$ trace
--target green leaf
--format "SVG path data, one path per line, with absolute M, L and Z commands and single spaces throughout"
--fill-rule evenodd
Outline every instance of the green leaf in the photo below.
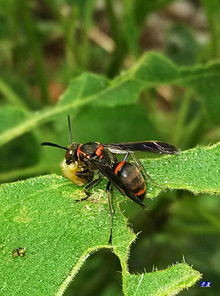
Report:
M 81 75 L 73 80 L 72 81 L 69 86 L 65 93 L 61 96 L 58 106 L 64 106 L 68 104 L 72 104 L 80 100 L 83 100 L 93 95 L 95 95 L 103 90 L 107 87 L 108 87 L 108 80 L 104 77 L 89 73 L 86 73 L 86 72 Z
M 158 159 L 153 159 L 143 160 L 143 163 L 147 172 L 154 181 L 164 188 L 189 190 L 196 194 L 201 193 L 220 194 L 220 143 L 209 147 L 198 147 L 183 152 L 179 155 L 175 156 L 169 156 Z M 156 193 L 149 192 L 150 197 Z
M 14 291 L 19 291 L 23 295 L 31 295 L 34 284 L 36 295 L 61 295 L 68 283 L 77 272 L 89 254 L 103 247 L 111 247 L 107 244 L 109 233 L 109 214 L 106 193 L 100 189 L 95 189 L 93 194 L 87 202 L 75 203 L 74 200 L 83 197 L 83 190 L 62 177 L 50 175 L 0 186 L 1 212 L 1 234 L 0 238 L 1 254 L 1 269 L 3 276 L 3 289 L 0 295 L 16 295 Z M 199 147 L 186 151 L 179 155 L 163 157 L 164 158 L 143 160 L 145 168 L 153 180 L 165 188 L 174 189 L 187 189 L 196 193 L 204 192 L 213 193 L 219 193 L 220 144 L 205 148 Z M 130 275 L 127 271 L 127 262 L 129 247 L 135 237 L 126 226 L 126 221 L 118 206 L 118 198 L 114 199 L 114 207 L 116 212 L 114 216 L 113 243 L 113 251 L 120 259 L 122 268 L 123 288 L 125 295 L 130 295 L 131 291 L 135 291 L 136 295 L 143 295 L 143 291 L 148 291 L 148 295 L 172 295 L 177 293 L 182 289 L 190 286 L 201 277 L 199 273 L 193 270 L 185 264 L 180 264 L 163 271 L 139 275 Z M 20 247 L 25 248 L 26 252 L 24 257 L 14 257 L 12 253 L 14 249 Z M 154 182 L 148 188 L 148 196 L 155 196 L 157 192 L 151 192 L 151 188 L 155 187 Z M 47 285 L 50 281 L 54 285 Z
M 219 1 L 217 0 L 210 1 L 206 0 L 201 0 L 204 10 L 206 14 L 207 21 L 210 33 L 210 56 L 215 58 L 219 56 L 218 54 L 219 48 L 219 28 L 220 30 L 219 24 L 220 10 Z
M 0 164 L 1 162 L 0 172 L 4 172 L 4 176 L 8 170 L 19 169 L 35 164 L 39 159 L 39 148 L 38 143 L 34 135 L 29 133 L 30 134 L 25 134 L 10 143 L 9 143 L 0 149 Z M 20 108 L 6 105 L 0 109 L 0 119 L 1 117 L 0 133 L 7 133 L 11 132 L 11 127 L 24 121 L 28 118 L 28 112 L 27 112 Z
M 176 24 L 178 25 L 173 25 L 168 31 L 167 35 L 166 48 L 166 52 L 167 54 L 176 64 L 181 65 L 194 65 L 196 61 L 198 54 L 199 47 L 193 32 L 188 26 L 184 25 Z
M 161 291 L 165 290 L 172 292 L 191 286 L 199 277 L 199 273 L 193 270 L 184 264 L 175 266 L 165 271 L 139 276 L 129 275 L 127 265 L 129 246 L 135 237 L 126 224 L 126 220 L 119 209 L 118 200 L 114 198 L 114 207 L 115 211 L 113 229 L 113 247 L 107 244 L 109 235 L 110 221 L 107 199 L 104 191 L 97 188 L 88 201 L 77 203 L 73 201 L 83 197 L 83 191 L 65 178 L 54 175 L 48 175 L 9 184 L 1 185 L 0 190 L 1 209 L 0 214 L 1 218 L 0 225 L 1 230 L 0 239 L 0 245 L 1 295 L 13 296 L 20 295 L 61 295 L 88 256 L 93 252 L 103 247 L 112 248 L 113 252 L 119 257 L 122 268 L 124 294 L 129 296 L 130 287 L 134 287 L 138 294 L 142 289 L 159 289 L 158 285 L 154 286 L 154 281 L 159 281 Z M 25 256 L 13 256 L 15 248 L 25 248 Z M 143 284 L 140 280 L 140 277 L 144 277 Z M 153 284 L 150 288 L 151 278 Z M 169 286 L 167 286 L 167 280 L 169 280 Z
M 99 107 L 87 106 L 82 109 L 82 112 L 80 112 L 74 117 L 73 122 L 73 130 L 74 140 L 80 143 L 85 143 L 90 141 L 94 141 L 94 139 L 103 143 L 111 142 L 132 141 L 137 141 L 141 139 L 149 140 L 156 137 L 159 138 L 159 134 L 156 130 L 152 122 L 148 117 L 148 115 L 141 105 L 138 104 L 123 106 L 123 113 L 120 106 L 112 108 Z M 62 139 L 65 144 L 67 137 Z M 65 123 L 65 130 L 67 129 Z
M 193 89 L 199 96 L 204 104 L 204 108 L 206 112 L 209 116 L 210 121 L 216 124 L 220 123 L 219 109 L 220 107 L 220 84 L 218 83 L 220 78 L 220 65 L 219 61 L 214 63 L 210 63 L 205 66 L 185 67 L 180 68 L 180 78 L 177 84 Z
M 162 270 L 145 274 L 133 275 L 127 274 L 124 279 L 124 283 L 126 283 L 125 294 L 126 295 L 136 296 L 140 295 L 146 295 L 151 296 L 155 295 L 160 296 L 171 295 L 175 295 L 179 293 L 184 288 L 192 286 L 197 280 L 201 278 L 201 274 L 190 267 L 187 264 L 183 263 L 182 264 L 178 264 L 170 267 L 165 270 Z
M 73 80 L 69 87 L 62 97 L 60 103 L 53 108 L 48 108 L 34 114 L 30 113 L 27 119 L 18 122 L 10 117 L 11 122 L 10 129 L 0 132 L 0 146 L 45 122 L 51 121 L 57 118 L 62 114 L 71 114 L 73 117 L 81 107 L 88 105 L 111 107 L 131 105 L 137 102 L 140 93 L 143 89 L 158 86 L 164 84 L 174 84 L 183 86 L 194 89 L 204 102 L 206 109 L 209 114 L 210 118 L 213 122 L 220 123 L 220 118 L 218 112 L 220 108 L 220 101 L 219 97 L 220 91 L 220 86 L 219 82 L 220 76 L 220 63 L 218 62 L 203 66 L 185 67 L 178 67 L 168 59 L 161 55 L 153 53 L 144 55 L 134 67 L 111 81 L 107 80 L 101 76 L 85 73 Z
M 71 279 L 77 272 L 90 253 L 104 247 L 111 248 L 108 244 L 110 221 L 106 193 L 100 190 L 93 194 L 88 202 L 74 202 L 74 199 L 80 198 L 84 195 L 83 191 L 66 179 L 55 175 L 49 175 L 0 186 L 0 195 L 1 205 L 0 214 L 1 218 L 0 225 L 1 232 L 0 237 L 0 257 L 1 281 L 0 295 L 12 295 L 60 295 Z M 126 266 L 129 245 L 134 239 L 134 234 L 127 228 L 126 220 L 115 203 L 113 250 L 120 257 L 122 268 Z M 26 249 L 25 256 L 14 257 L 12 253 L 14 249 L 21 247 Z
M 144 55 L 134 67 L 132 73 L 135 79 L 139 81 L 143 84 L 146 84 L 147 87 L 151 87 L 160 85 L 166 83 L 171 83 L 175 81 L 179 76 L 178 67 L 168 59 L 164 56 L 153 53 L 145 55 Z
M 7 133 L 11 132 L 11 129 L 15 126 L 20 124 L 26 120 L 28 116 L 28 113 L 17 107 L 9 106 L 11 105 L 7 105 L 0 108 L 0 115 L 1 121 L 0 130 L 0 134 Z
M 163 8 L 165 6 L 174 0 L 160 0 L 150 1 L 140 0 L 136 0 L 134 3 L 134 12 L 137 24 L 142 25 L 145 20 L 146 20 L 146 15 L 148 15 L 151 13 Z

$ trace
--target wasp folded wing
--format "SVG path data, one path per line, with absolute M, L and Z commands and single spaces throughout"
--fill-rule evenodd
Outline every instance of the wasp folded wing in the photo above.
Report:
M 174 146 L 170 144 L 165 142 L 155 141 L 146 141 L 140 142 L 142 141 L 138 142 L 134 142 L 114 143 L 104 144 L 104 147 L 111 151 L 113 153 L 120 154 L 124 154 L 128 152 L 136 152 L 134 151 L 141 152 L 149 152 L 165 154 L 179 154 L 180 152 L 181 151 Z
M 129 191 L 125 184 L 124 184 L 114 172 L 111 167 L 111 166 L 103 164 L 99 160 L 91 159 L 91 163 L 114 185 L 123 195 L 125 195 L 135 202 L 139 204 L 141 206 L 145 208 L 146 207 L 145 205 L 139 198 Z

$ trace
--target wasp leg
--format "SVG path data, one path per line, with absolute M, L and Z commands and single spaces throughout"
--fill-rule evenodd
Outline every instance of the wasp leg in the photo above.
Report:
M 134 155 L 134 154 L 128 151 L 127 151 L 125 155 L 122 160 L 123 161 L 127 161 L 127 159 L 130 155 L 132 157 L 133 161 L 134 161 L 136 166 L 137 166 L 139 170 L 144 170 L 144 168 L 142 164 Z
M 144 170 L 144 168 L 142 164 L 134 155 L 134 153 L 127 151 L 125 155 L 122 160 L 123 161 L 127 161 L 127 159 L 130 155 L 131 156 L 133 160 L 138 168 L 138 169 L 143 170 Z
M 114 162 L 118 162 L 118 160 L 115 154 L 111 153 L 112 158 Z
M 89 195 L 86 196 L 86 197 L 79 199 L 78 199 L 73 202 L 80 202 L 88 199 Z
M 163 188 L 160 184 L 156 183 L 152 178 L 146 171 L 141 161 L 137 159 L 136 158 L 133 154 L 132 152 L 131 155 L 131 156 L 139 170 L 142 171 L 143 176 L 144 174 L 145 179 L 151 180 L 150 181 L 150 182 L 157 186 L 161 188 Z
M 90 194 L 89 190 L 93 188 L 95 186 L 101 182 L 102 178 L 100 175 L 98 178 L 93 180 L 87 184 L 84 188 L 84 190 L 88 198 L 90 195 Z
M 143 174 L 145 179 L 151 180 L 150 181 L 151 183 L 162 189 L 163 189 L 165 188 L 153 180 L 151 176 L 144 170 Z
M 113 225 L 113 221 L 114 211 L 112 203 L 112 193 L 111 195 L 112 187 L 112 183 L 109 181 L 107 184 L 106 188 L 108 200 L 109 209 L 110 213 L 110 233 L 108 243 L 111 244 L 112 244 L 112 237 Z
M 98 178 L 93 180 L 87 184 L 84 188 L 84 190 L 86 195 L 87 196 L 81 199 L 77 200 L 74 201 L 77 202 L 83 201 L 87 199 L 89 199 L 87 198 L 91 195 L 90 194 L 89 190 L 96 185 L 102 180 L 102 178 L 100 175 Z
M 88 169 L 84 169 L 81 171 L 76 172 L 76 175 L 80 177 L 85 175 L 88 174 L 89 170 Z
M 135 157 L 133 153 L 130 153 L 131 156 L 137 167 L 140 171 L 144 171 L 145 173 L 145 169 L 141 161 Z
M 94 174 L 91 170 L 85 169 L 82 171 L 77 172 L 74 174 L 80 178 L 88 180 L 86 181 L 88 182 L 92 181 L 92 180 L 94 176 Z
M 126 161 L 129 156 L 131 156 L 131 157 L 135 163 L 136 167 L 141 171 L 145 171 L 145 169 L 141 161 L 135 157 L 133 153 L 127 152 L 126 153 L 122 161 Z
M 125 156 L 124 156 L 122 161 L 126 161 L 128 157 L 130 154 L 129 152 L 126 152 Z

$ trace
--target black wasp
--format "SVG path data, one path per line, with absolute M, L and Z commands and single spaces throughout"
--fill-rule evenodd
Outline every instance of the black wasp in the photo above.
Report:
M 146 186 L 142 171 L 141 173 L 142 168 L 140 162 L 136 160 L 133 154 L 135 152 L 149 152 L 165 154 L 177 154 L 181 151 L 172 145 L 164 142 L 156 141 L 131 142 L 102 144 L 98 142 L 91 142 L 83 144 L 75 143 L 72 140 L 72 132 L 70 118 L 68 115 L 69 141 L 69 147 L 65 147 L 51 142 L 44 142 L 40 145 L 51 146 L 66 150 L 65 158 L 61 165 L 64 176 L 71 180 L 73 182 L 78 185 L 82 185 L 86 184 L 85 188 L 86 197 L 78 201 L 86 200 L 89 196 L 89 190 L 100 182 L 105 176 L 108 180 L 106 188 L 111 218 L 111 222 L 109 242 L 110 244 L 112 240 L 113 210 L 111 196 L 111 189 L 113 185 L 123 194 L 144 208 L 145 206 L 143 202 L 146 192 Z M 124 158 L 120 161 L 117 159 L 116 154 L 124 154 Z M 133 158 L 135 162 L 128 162 L 127 160 L 130 154 Z M 94 179 L 95 172 L 98 172 L 98 177 Z

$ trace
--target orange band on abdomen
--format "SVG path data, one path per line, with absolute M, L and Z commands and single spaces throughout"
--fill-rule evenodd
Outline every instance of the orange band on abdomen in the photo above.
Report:
M 114 171 L 115 175 L 117 175 L 119 171 L 123 166 L 125 162 L 126 161 L 122 161 L 120 162 L 119 162 Z
M 146 189 L 145 188 L 140 190 L 136 193 L 135 192 L 135 196 L 139 196 L 145 193 Z

